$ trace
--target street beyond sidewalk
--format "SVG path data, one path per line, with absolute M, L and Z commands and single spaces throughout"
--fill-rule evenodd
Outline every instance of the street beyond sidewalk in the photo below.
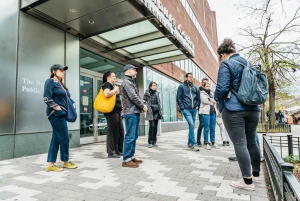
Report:
M 238 200 L 269 201 L 262 171 L 262 184 L 255 184 L 256 188 L 253 192 L 232 188 L 229 182 L 242 178 L 237 162 L 228 162 L 228 156 L 235 156 L 233 146 L 225 147 L 220 146 L 219 150 L 206 150 L 200 147 L 200 152 L 193 152 L 186 147 L 187 139 L 187 130 L 175 132 L 165 133 L 158 137 L 158 148 L 147 148 L 147 137 L 139 137 L 137 144 L 136 157 L 144 161 L 139 168 L 125 168 L 121 166 L 122 159 L 107 159 L 105 142 L 84 146 L 70 150 L 71 156 L 71 161 L 79 165 L 78 169 L 59 172 L 46 172 L 46 154 L 27 157 L 4 161 L 0 161 L 0 200 L 11 200 L 32 201 L 36 200 L 87 201 L 99 201 L 103 200 L 112 201 L 120 200 L 133 201 L 148 201 L 152 200 L 167 201 L 215 200 L 234 201 Z M 220 135 L 217 131 L 216 136 L 217 142 L 221 145 Z

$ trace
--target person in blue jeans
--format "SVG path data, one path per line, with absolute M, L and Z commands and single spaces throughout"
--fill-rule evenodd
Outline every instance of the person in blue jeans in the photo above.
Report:
M 138 137 L 139 133 L 140 112 L 147 112 L 147 107 L 144 103 L 142 98 L 139 95 L 135 84 L 133 79 L 136 78 L 137 72 L 138 67 L 136 67 L 130 64 L 128 64 L 123 68 L 125 76 L 121 85 L 122 98 L 123 108 L 124 119 L 125 119 L 126 132 L 124 141 L 123 160 L 122 167 L 136 168 L 144 161 L 139 160 L 134 157 L 136 146 L 136 141 Z
M 66 86 L 62 81 L 65 75 L 65 71 L 69 68 L 68 67 L 60 64 L 56 64 L 50 67 L 50 71 L 51 73 L 50 78 L 47 79 L 44 86 L 44 92 L 43 97 L 45 102 L 47 106 L 46 112 L 48 120 L 49 120 L 53 130 L 52 137 L 48 153 L 48 157 L 47 159 L 48 165 L 46 168 L 46 172 L 52 171 L 59 172 L 64 170 L 62 168 L 73 169 L 79 167 L 73 163 L 69 159 L 69 136 L 66 117 L 67 112 L 67 96 L 71 97 L 69 91 Z M 57 166 L 55 164 L 57 157 L 58 151 L 60 148 L 60 158 L 64 163 L 63 168 Z
M 201 115 L 199 114 L 198 113 L 199 123 L 199 124 L 197 132 L 197 145 L 201 147 L 202 146 L 201 139 L 202 131 L 204 127 L 204 123 Z M 208 78 L 203 78 L 202 81 L 202 86 L 199 87 L 199 91 L 203 90 L 203 88 L 204 84 L 209 82 Z M 201 103 L 201 98 L 199 98 L 199 106 Z
M 206 149 L 210 150 L 212 145 L 213 148 L 219 149 L 218 145 L 215 142 L 215 136 L 216 118 L 216 114 L 218 111 L 216 107 L 216 102 L 214 99 L 213 94 L 210 89 L 210 85 L 209 83 L 205 83 L 203 88 L 200 92 L 200 96 L 201 102 L 199 110 L 199 114 L 201 115 L 204 125 L 204 144 Z M 208 137 L 210 137 L 210 143 L 208 138 Z M 208 135 L 210 132 L 210 136 Z
M 179 85 L 177 92 L 177 96 L 176 101 L 189 125 L 188 143 L 187 144 L 190 149 L 194 151 L 199 151 L 199 149 L 196 149 L 195 146 L 196 142 L 195 141 L 195 136 L 194 132 L 195 122 L 197 112 L 199 105 L 199 92 L 197 88 L 193 83 L 193 74 L 191 73 L 187 73 L 185 77 L 186 77 L 186 79 L 183 84 Z

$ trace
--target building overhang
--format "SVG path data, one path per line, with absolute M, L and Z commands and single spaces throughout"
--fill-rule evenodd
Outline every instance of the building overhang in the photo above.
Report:
M 93 44 L 97 51 L 103 54 L 117 53 L 124 56 L 123 60 L 139 66 L 152 65 L 195 57 L 194 56 L 193 44 L 190 39 L 176 22 L 171 13 L 163 6 L 159 0 L 83 0 L 22 0 L 21 5 L 21 10 L 37 18 L 78 37 L 83 45 L 89 44 Z

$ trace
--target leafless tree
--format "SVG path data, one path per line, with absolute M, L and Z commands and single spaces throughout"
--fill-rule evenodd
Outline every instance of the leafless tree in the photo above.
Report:
M 256 19 L 256 21 L 245 27 L 239 29 L 241 36 L 245 38 L 246 43 L 242 45 L 240 43 L 240 51 L 244 52 L 247 58 L 254 63 L 262 63 L 262 70 L 267 74 L 269 89 L 269 101 L 270 125 L 275 125 L 275 108 L 276 88 L 282 87 L 282 80 L 286 83 L 298 82 L 293 73 L 299 68 L 300 48 L 300 2 L 296 4 L 296 7 L 290 8 L 288 10 L 288 15 L 286 14 L 284 6 L 285 2 L 281 0 L 262 0 L 262 4 L 258 5 L 251 5 L 248 3 L 245 5 L 241 5 L 240 8 L 244 10 L 247 15 L 243 20 L 252 19 Z M 281 11 L 277 9 L 281 4 Z

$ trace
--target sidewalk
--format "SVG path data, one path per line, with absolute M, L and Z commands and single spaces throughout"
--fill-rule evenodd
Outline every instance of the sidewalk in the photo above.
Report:
M 105 143 L 101 143 L 83 146 L 70 151 L 72 162 L 78 164 L 80 168 L 73 170 L 66 170 L 62 172 L 45 172 L 46 158 L 46 154 L 27 157 L 12 160 L 0 161 L 0 200 L 12 200 L 31 201 L 35 200 L 88 201 L 100 201 L 104 200 L 111 201 L 119 200 L 132 201 L 148 201 L 152 200 L 167 201 L 216 200 L 233 201 L 241 200 L 262 201 L 268 201 L 267 192 L 263 176 L 263 172 L 261 172 L 262 180 L 262 184 L 256 184 L 256 191 L 251 192 L 233 188 L 229 185 L 231 180 L 237 180 L 241 178 L 241 174 L 237 162 L 229 162 L 227 158 L 234 155 L 233 146 L 225 147 L 220 146 L 221 149 L 206 150 L 200 147 L 200 152 L 193 152 L 186 148 L 187 138 L 187 130 L 182 131 L 165 133 L 158 137 L 158 148 L 147 148 L 147 137 L 138 137 L 137 146 L 136 157 L 144 161 L 139 168 L 132 169 L 121 167 L 122 159 L 107 159 Z M 216 132 L 216 141 L 221 145 L 220 132 Z M 218 126 L 215 130 L 219 131 Z

